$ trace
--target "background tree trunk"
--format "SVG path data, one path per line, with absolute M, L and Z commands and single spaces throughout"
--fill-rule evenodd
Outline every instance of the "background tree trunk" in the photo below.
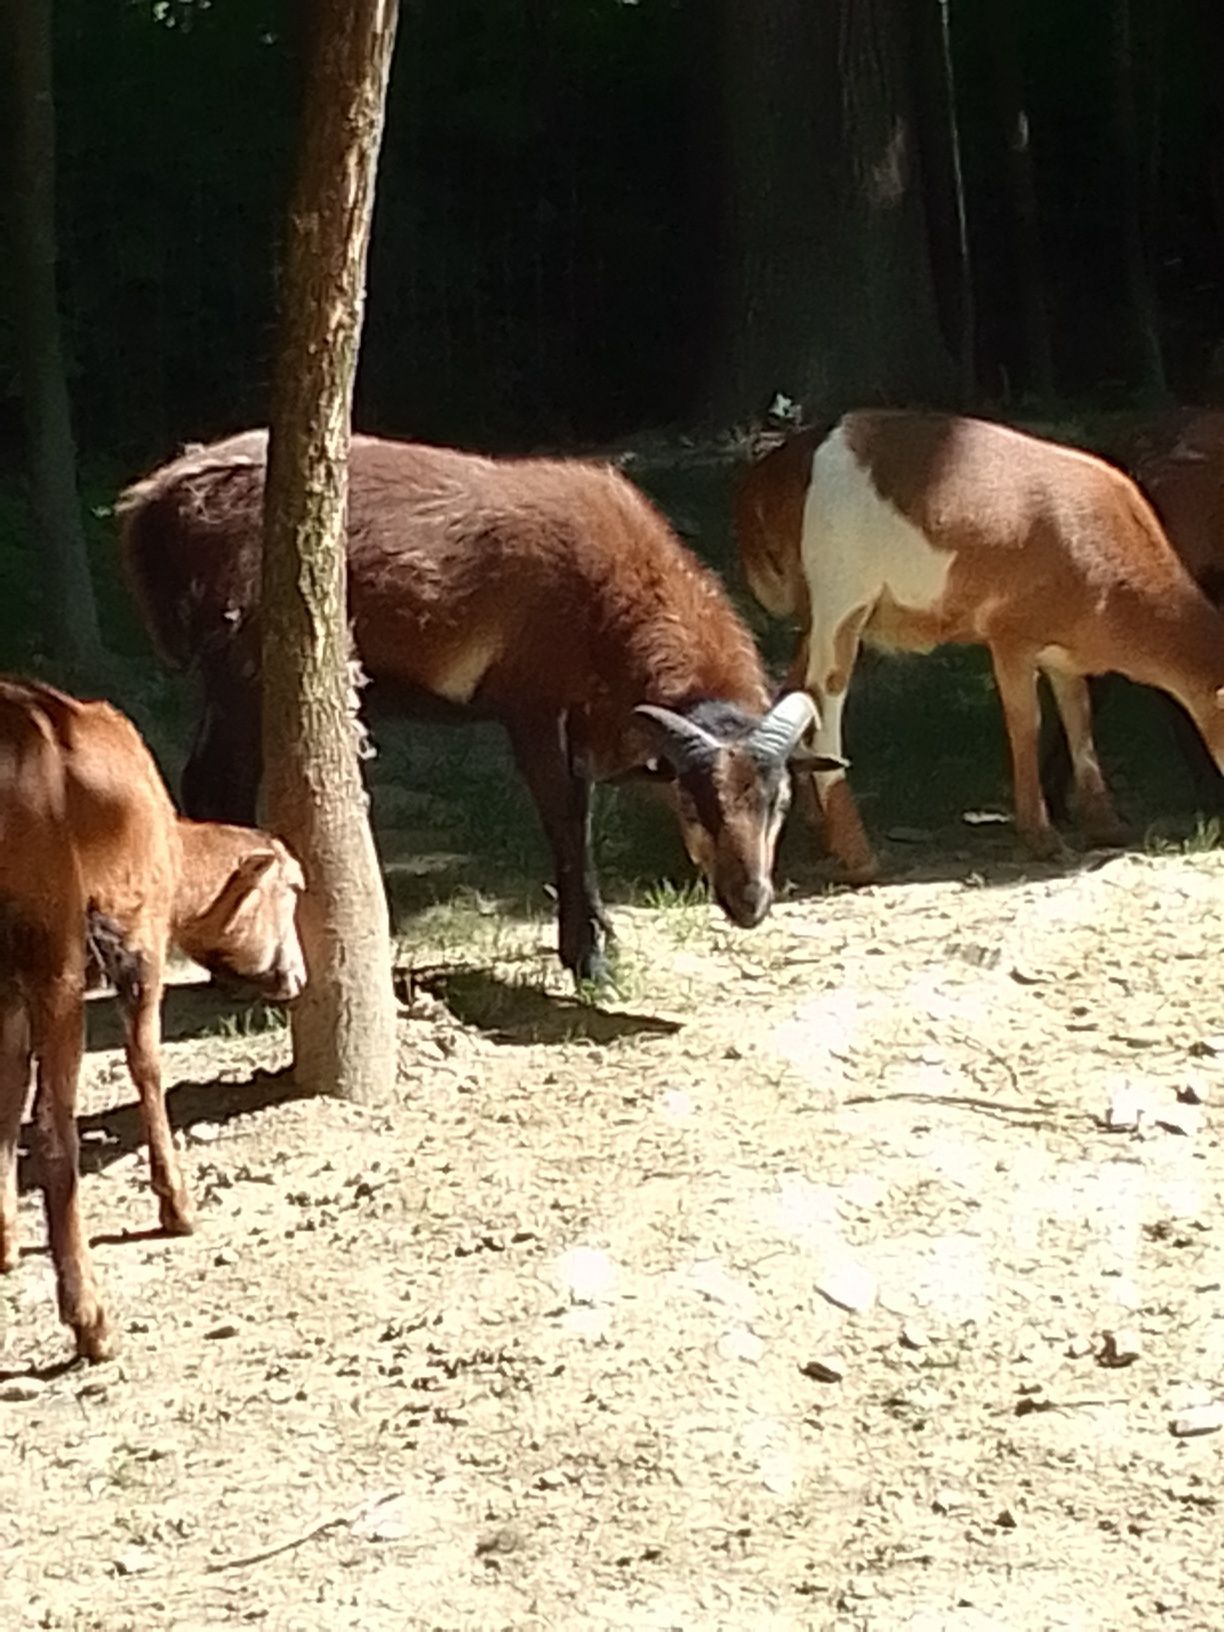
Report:
M 83 678 L 100 667 L 102 648 L 81 520 L 76 477 L 76 460 L 62 350 L 56 281 L 55 162 L 55 120 L 51 0 L 7 0 L 12 119 L 11 166 L 11 228 L 19 377 L 27 436 L 32 508 L 44 560 L 44 629 L 49 651 L 74 677 Z
M 955 357 L 958 379 L 958 406 L 968 410 L 976 398 L 976 306 L 957 93 L 948 0 L 920 0 L 912 9 L 910 58 L 914 65 L 914 125 L 919 147 L 919 169 L 930 250 L 931 278 L 942 332 Z
M 904 403 L 946 400 L 954 390 L 954 372 L 936 314 L 926 218 L 919 179 L 913 112 L 913 86 L 907 74 L 906 36 L 894 0 L 839 0 L 837 58 L 845 151 L 849 161 L 849 192 L 842 200 L 847 229 L 843 290 L 852 292 L 845 308 L 861 394 L 871 399 Z
M 387 906 L 372 837 L 360 767 L 346 604 L 345 533 L 352 394 L 361 325 L 369 231 L 398 0 L 314 0 L 301 155 L 290 207 L 281 300 L 282 330 L 273 390 L 265 511 L 263 717 L 269 819 L 302 858 L 308 883 L 300 918 L 310 982 L 293 1015 L 295 1073 L 305 1087 L 364 1101 L 386 1097 L 395 1083 L 396 1043 Z
M 720 263 L 726 268 L 712 398 L 723 418 L 759 417 L 779 389 L 813 411 L 835 411 L 856 401 L 937 401 L 950 395 L 953 371 L 937 317 L 901 15 L 889 0 L 842 0 L 816 7 L 803 0 L 720 0 L 719 41 L 726 207 Z
M 989 42 L 992 87 L 1006 150 L 1008 186 L 1013 227 L 1016 276 L 1012 285 L 1021 310 L 1024 348 L 1024 390 L 1048 401 L 1055 390 L 1053 355 L 1036 180 L 1015 11 L 1016 0 L 990 0 L 986 33 Z
M 1161 342 L 1159 307 L 1147 257 L 1143 175 L 1138 128 L 1133 28 L 1131 0 L 1113 0 L 1112 45 L 1115 98 L 1115 142 L 1122 198 L 1124 267 L 1132 329 L 1131 344 L 1142 390 L 1150 399 L 1163 400 L 1169 396 Z

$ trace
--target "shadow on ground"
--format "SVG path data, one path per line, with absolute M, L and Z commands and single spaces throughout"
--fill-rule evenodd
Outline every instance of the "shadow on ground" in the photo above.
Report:
M 164 1042 L 186 1041 L 212 1035 L 257 1035 L 283 1026 L 285 1010 L 266 1003 L 253 994 L 227 989 L 202 979 L 192 983 L 176 983 L 166 986 L 162 1007 L 162 1037 Z M 86 1009 L 86 1051 L 120 1048 L 124 1045 L 124 1021 L 113 995 L 91 998 Z
M 440 999 L 460 1022 L 480 1030 L 498 1043 L 523 1045 L 561 1043 L 583 1040 L 601 1044 L 634 1035 L 671 1035 L 680 1030 L 680 1023 L 653 1015 L 608 1010 L 576 998 L 555 993 L 535 984 L 506 977 L 490 969 L 442 967 L 412 971 L 410 984 Z

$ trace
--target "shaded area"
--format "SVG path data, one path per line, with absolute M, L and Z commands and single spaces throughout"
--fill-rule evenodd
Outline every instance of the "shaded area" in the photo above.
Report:
M 280 1029 L 285 1023 L 285 1010 L 203 980 L 191 983 L 177 983 L 166 986 L 162 1004 L 162 1038 L 164 1042 L 185 1041 L 209 1035 L 256 1035 Z M 114 997 L 104 996 L 92 999 L 86 1006 L 86 1051 L 97 1051 L 124 1047 L 124 1021 Z
M 493 970 L 445 967 L 407 971 L 410 986 L 426 991 L 443 1001 L 456 1019 L 487 1034 L 499 1043 L 524 1045 L 572 1042 L 581 1039 L 600 1044 L 635 1035 L 669 1036 L 681 1030 L 681 1023 L 652 1015 L 614 1011 L 575 998 L 553 993 L 538 985 L 509 978 Z

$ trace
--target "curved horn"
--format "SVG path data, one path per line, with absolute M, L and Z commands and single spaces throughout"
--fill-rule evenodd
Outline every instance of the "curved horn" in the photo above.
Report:
M 645 704 L 634 707 L 634 715 L 657 751 L 677 768 L 694 766 L 707 761 L 722 746 L 715 736 L 681 714 L 663 706 Z
M 762 758 L 781 763 L 787 760 L 807 730 L 820 722 L 815 703 L 805 691 L 797 690 L 789 693 L 777 702 L 752 733 L 750 744 L 752 751 Z

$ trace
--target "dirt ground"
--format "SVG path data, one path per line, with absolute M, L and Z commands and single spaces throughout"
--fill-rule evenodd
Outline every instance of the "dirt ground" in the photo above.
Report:
M 573 1002 L 549 955 L 549 923 L 505 923 L 479 903 L 462 958 L 410 946 L 397 1103 L 375 1111 L 294 1098 L 284 1031 L 258 1031 L 178 989 L 168 1004 L 167 1070 L 201 1228 L 190 1240 L 160 1240 L 109 1005 L 97 1004 L 84 1111 L 87 1215 L 124 1344 L 115 1364 L 65 1368 L 37 1195 L 25 1187 L 29 1248 L 0 1297 L 0 1626 L 127 1632 L 247 1625 L 283 1632 L 339 1628 L 891 1628 L 1218 1627 L 1224 1617 L 1218 1505 L 1224 1434 L 1178 1435 L 1224 1387 L 1224 1248 L 1215 1214 L 1224 1173 L 1216 1106 L 1224 1095 L 1224 999 L 1219 980 L 1224 856 L 1128 854 L 1025 875 L 999 833 L 979 838 L 980 859 L 864 891 L 793 895 L 758 932 L 736 933 L 693 898 L 615 914 L 624 948 L 621 999 L 596 1009 Z M 1103 1126 L 1134 1092 L 1138 1131 Z

